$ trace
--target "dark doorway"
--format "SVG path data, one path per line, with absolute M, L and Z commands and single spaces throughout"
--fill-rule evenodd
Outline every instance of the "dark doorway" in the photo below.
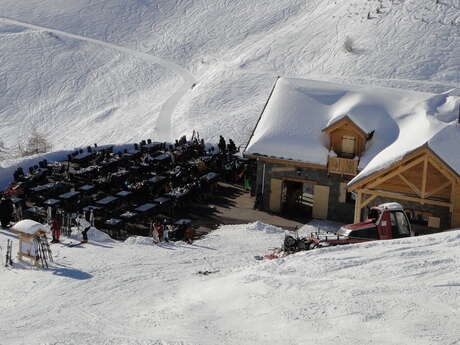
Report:
M 313 185 L 305 183 L 287 180 L 283 182 L 282 199 L 282 213 L 285 217 L 303 222 L 310 220 L 312 216 L 313 200 Z

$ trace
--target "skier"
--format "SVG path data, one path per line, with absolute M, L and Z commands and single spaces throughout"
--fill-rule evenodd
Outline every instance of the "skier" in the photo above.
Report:
M 53 222 L 51 227 L 52 235 L 53 239 L 52 239 L 51 243 L 59 243 L 60 241 L 61 224 L 60 223 L 57 217 L 53 220 Z
M 82 233 L 82 239 L 81 243 L 87 243 L 88 241 L 87 233 L 90 229 L 91 228 L 91 224 L 87 221 L 84 215 L 78 215 L 80 216 L 76 218 L 76 221 L 79 227 L 83 229 L 81 233 Z

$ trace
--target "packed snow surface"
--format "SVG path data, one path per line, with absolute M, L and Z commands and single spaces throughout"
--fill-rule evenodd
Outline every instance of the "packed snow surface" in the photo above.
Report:
M 26 142 L 32 129 L 36 128 L 48 138 L 57 151 L 95 143 L 126 143 L 148 138 L 169 141 L 196 128 L 205 139 L 217 141 L 220 134 L 233 138 L 237 144 L 245 144 L 265 103 L 277 75 L 369 85 L 390 86 L 440 93 L 460 85 L 460 49 L 459 36 L 460 21 L 458 0 L 429 1 L 413 0 L 353 0 L 347 1 L 325 0 L 223 0 L 205 1 L 151 0 L 128 1 L 120 0 L 30 0 L 26 1 L 2 0 L 0 11 L 0 109 L 0 139 L 10 150 Z M 346 41 L 351 42 L 351 52 L 343 48 Z
M 458 121 L 460 102 L 459 89 L 454 89 L 438 95 L 391 88 L 364 86 L 355 86 L 310 80 L 280 78 L 277 83 L 246 149 L 246 153 L 306 162 L 326 166 L 329 154 L 329 135 L 321 131 L 346 116 L 367 133 L 373 132 L 359 161 L 360 172 L 351 183 L 377 170 L 384 168 L 425 144 L 439 156 L 453 169 L 460 174 L 460 156 L 456 147 L 460 140 L 460 125 Z
M 434 235 L 337 247 L 300 253 L 276 260 L 256 261 L 253 255 L 263 255 L 282 243 L 284 230 L 257 222 L 249 225 L 224 226 L 191 245 L 181 242 L 152 245 L 148 238 L 131 238 L 123 243 L 113 241 L 93 242 L 72 248 L 52 244 L 55 263 L 47 270 L 34 269 L 26 264 L 16 264 L 16 268 L 0 268 L 0 331 L 2 344 L 215 344 L 423 344 L 454 344 L 460 342 L 459 300 L 460 230 Z M 0 230 L 0 244 L 3 249 L 7 239 L 15 236 Z M 314 226 L 308 224 L 300 233 L 315 231 Z M 18 246 L 14 239 L 14 252 Z

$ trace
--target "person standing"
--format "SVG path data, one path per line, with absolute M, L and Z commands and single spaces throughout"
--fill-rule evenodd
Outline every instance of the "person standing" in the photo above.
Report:
M 166 225 L 163 232 L 163 239 L 165 242 L 169 242 L 169 233 L 172 229 L 172 225 Z
M 51 228 L 52 234 L 53 239 L 52 239 L 51 243 L 59 243 L 60 241 L 61 224 L 59 222 L 57 216 L 53 221 Z
M 84 230 L 81 231 L 82 235 L 82 239 L 81 243 L 87 243 L 88 241 L 88 239 L 87 234 L 91 227 L 91 224 L 86 220 L 84 215 L 80 215 L 76 220 L 80 228 Z
M 193 242 L 193 229 L 191 225 L 191 224 L 187 226 L 185 230 L 185 239 L 187 243 L 192 244 Z
M 152 235 L 153 243 L 157 244 L 158 242 L 159 244 L 159 226 L 158 222 L 154 222 L 152 225 Z
M 0 218 L 1 226 L 5 228 L 9 227 L 13 214 L 13 205 L 12 200 L 8 198 L 2 197 L 1 201 L 0 202 Z

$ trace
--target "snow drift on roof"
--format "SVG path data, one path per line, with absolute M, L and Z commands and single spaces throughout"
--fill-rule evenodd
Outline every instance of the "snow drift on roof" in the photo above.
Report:
M 23 233 L 31 235 L 33 235 L 38 231 L 46 231 L 45 227 L 42 224 L 32 220 L 28 219 L 24 220 L 22 220 L 18 222 L 13 226 L 13 230 Z
M 329 142 L 328 136 L 321 132 L 322 129 L 346 116 L 368 132 L 376 130 L 360 160 L 359 168 L 361 171 L 352 182 L 388 166 L 429 141 L 430 148 L 442 158 L 454 169 L 460 172 L 460 155 L 453 154 L 451 147 L 455 147 L 454 143 L 460 141 L 460 129 L 455 124 L 456 118 L 453 114 L 458 108 L 460 97 L 456 96 L 457 89 L 440 95 L 397 89 L 344 85 L 318 81 L 281 78 L 278 82 L 246 149 L 246 153 L 323 165 L 327 164 Z M 445 127 L 446 135 L 437 136 Z

